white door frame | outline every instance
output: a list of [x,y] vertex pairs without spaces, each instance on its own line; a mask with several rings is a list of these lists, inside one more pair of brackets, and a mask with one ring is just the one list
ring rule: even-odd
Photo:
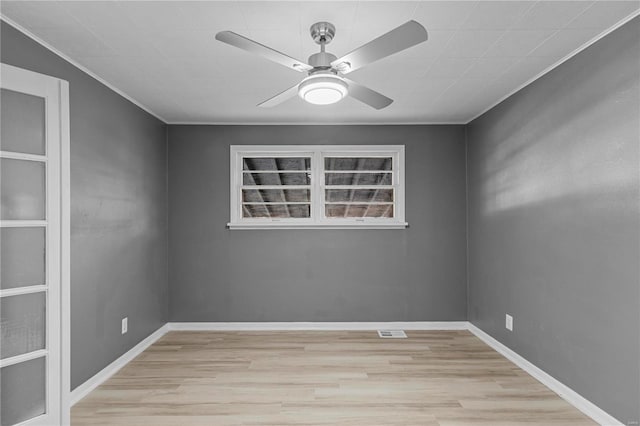
[[[1,63],[1,74],[2,86],[8,85],[9,89],[45,98],[47,146],[46,156],[47,160],[46,221],[48,234],[52,234],[55,238],[47,238],[46,252],[48,257],[53,259],[47,272],[48,278],[47,284],[57,281],[58,285],[49,287],[47,298],[56,298],[55,311],[47,315],[47,349],[52,348],[48,356],[51,362],[48,366],[52,371],[47,373],[47,413],[52,413],[56,421],[63,425],[70,425],[70,137],[69,114],[69,85],[67,81]],[[28,159],[29,155],[3,152],[3,157]],[[19,424],[25,426],[37,423],[41,416]],[[49,327],[52,317],[61,327]],[[51,240],[55,241],[55,246],[49,245]],[[48,380],[52,374],[56,380]],[[51,223],[58,224],[52,228]],[[58,161],[51,161],[54,157]]]

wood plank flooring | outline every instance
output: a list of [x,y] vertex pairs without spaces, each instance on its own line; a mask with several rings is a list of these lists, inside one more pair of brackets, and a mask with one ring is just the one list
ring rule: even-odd
[[380,339],[374,331],[333,332],[194,332],[174,331],[167,334],[72,408],[72,426],[198,425],[386,425],[454,426],[469,425],[594,425],[591,420],[467,331],[408,331],[408,339]]

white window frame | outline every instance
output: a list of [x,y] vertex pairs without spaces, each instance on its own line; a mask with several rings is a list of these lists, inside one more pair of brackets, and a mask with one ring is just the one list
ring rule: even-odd
[[[227,225],[231,230],[264,229],[405,229],[408,225],[405,221],[405,145],[230,145],[230,221]],[[307,156],[311,158],[311,217],[294,219],[268,218],[243,218],[241,197],[243,162],[243,157],[289,157]],[[392,172],[394,193],[394,218],[324,218],[325,195],[324,158],[333,156],[350,157],[367,157],[384,156],[393,158]]]

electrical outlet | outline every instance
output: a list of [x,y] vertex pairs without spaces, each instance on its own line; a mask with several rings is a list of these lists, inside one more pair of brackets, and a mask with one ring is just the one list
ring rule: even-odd
[[505,322],[505,326],[509,331],[513,331],[513,318],[511,315],[507,314],[506,313]]
[[128,317],[126,317],[122,319],[121,329],[121,333],[123,334],[127,333],[128,329]]

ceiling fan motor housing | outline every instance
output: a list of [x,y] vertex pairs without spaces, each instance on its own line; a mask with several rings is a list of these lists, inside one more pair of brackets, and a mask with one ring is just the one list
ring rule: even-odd
[[336,56],[330,53],[326,52],[319,52],[312,55],[308,58],[308,64],[312,66],[315,69],[309,72],[312,73],[317,69],[323,70],[331,68],[331,62],[335,61],[337,58]]

